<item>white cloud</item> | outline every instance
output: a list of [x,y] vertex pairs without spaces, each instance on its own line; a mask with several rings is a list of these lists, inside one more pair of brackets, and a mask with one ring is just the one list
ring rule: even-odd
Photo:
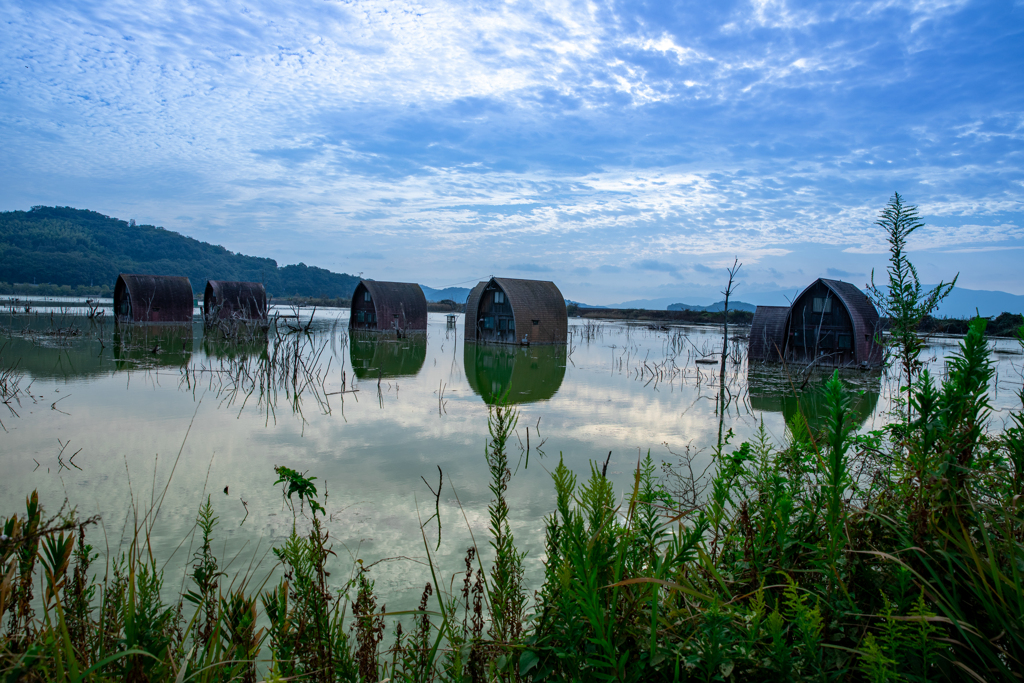
[[[37,203],[72,204],[165,225],[242,251],[337,268],[348,241],[371,242],[361,252],[387,254],[386,267],[399,271],[457,270],[450,279],[472,276],[495,248],[550,255],[570,268],[687,254],[764,263],[818,243],[863,253],[885,252],[874,217],[896,187],[928,215],[961,226],[925,231],[932,249],[972,248],[1019,238],[1024,189],[1018,151],[1024,125],[1014,91],[972,90],[986,69],[956,52],[989,36],[957,33],[960,2],[878,2],[800,5],[771,0],[693,11],[683,19],[642,14],[643,8],[556,0],[476,5],[437,1],[297,2],[73,2],[56,5],[0,0],[7,21],[0,26],[0,124],[10,162],[0,173],[0,209],[26,208]],[[941,72],[913,50],[941,39],[947,47]],[[905,96],[919,82],[965,93],[959,98]],[[388,239],[404,247],[387,253],[379,243]]]

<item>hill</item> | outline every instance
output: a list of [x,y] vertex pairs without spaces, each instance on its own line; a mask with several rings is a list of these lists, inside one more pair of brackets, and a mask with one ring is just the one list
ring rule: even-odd
[[[672,311],[674,310],[679,311],[685,310],[696,311],[719,312],[723,310],[725,304],[724,300],[707,306],[695,305],[680,303],[669,304],[666,309]],[[747,311],[752,313],[756,310],[756,305],[747,303],[740,301],[730,302],[730,310],[734,310]]]
[[420,285],[428,302],[438,302],[446,300],[450,300],[460,304],[465,304],[467,300],[470,289],[463,287],[448,287],[440,290],[423,285]]
[[0,283],[49,283],[68,286],[113,285],[119,273],[144,273],[188,276],[195,291],[202,291],[207,279],[235,280],[263,282],[271,296],[350,297],[359,281],[358,277],[300,264],[279,267],[275,260],[233,253],[221,246],[209,244],[160,227],[130,223],[92,211],[63,207],[36,207],[28,211],[0,212]]

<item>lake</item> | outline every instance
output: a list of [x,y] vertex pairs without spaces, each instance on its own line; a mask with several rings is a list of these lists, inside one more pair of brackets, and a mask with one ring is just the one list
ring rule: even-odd
[[[176,595],[194,546],[192,534],[197,509],[209,495],[219,518],[215,550],[229,574],[250,570],[263,577],[275,566],[268,549],[288,536],[294,519],[274,483],[277,464],[316,476],[335,542],[335,569],[346,577],[357,557],[370,564],[379,594],[389,609],[413,608],[428,574],[426,547],[446,578],[460,570],[467,547],[487,544],[488,475],[484,457],[489,406],[505,395],[520,413],[511,453],[515,471],[508,493],[513,534],[527,555],[527,577],[535,586],[542,574],[544,517],[553,509],[554,495],[548,473],[561,458],[583,478],[593,461],[605,464],[620,496],[629,487],[638,459],[649,451],[656,462],[676,467],[685,453],[698,474],[708,466],[719,428],[717,363],[709,363],[721,347],[721,329],[570,320],[571,342],[567,347],[509,347],[464,345],[462,315],[450,329],[443,314],[430,314],[426,338],[390,340],[348,336],[348,310],[300,310],[297,318],[282,318],[267,340],[243,343],[204,336],[200,322],[179,328],[121,328],[84,317],[64,301],[27,313],[8,305],[0,319],[0,368],[17,367],[19,393],[0,409],[0,507],[5,515],[24,511],[24,497],[35,488],[52,513],[66,497],[82,516],[100,515],[102,527],[91,531],[91,542],[106,557],[130,542],[134,521],[159,507],[150,538],[154,555],[166,566],[169,595]],[[744,328],[738,328],[725,374],[729,400],[722,426],[735,432],[734,444],[752,436],[761,422],[778,443],[785,439],[785,419],[797,409],[791,383],[777,368],[746,366]],[[844,374],[863,430],[879,428],[898,382],[879,373],[852,371]],[[1007,409],[1017,405],[1022,355],[1015,340],[993,341],[998,374],[993,383],[993,428],[999,428]],[[924,355],[940,376],[957,339],[931,339]]]

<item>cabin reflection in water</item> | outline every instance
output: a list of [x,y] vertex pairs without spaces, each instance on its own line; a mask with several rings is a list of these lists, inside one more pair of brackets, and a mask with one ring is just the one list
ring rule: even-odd
[[142,326],[119,326],[115,328],[113,338],[113,353],[116,370],[129,370],[137,368],[164,367],[181,367],[189,362],[194,348],[193,325],[157,325],[151,324]]
[[[799,390],[802,378],[794,378],[792,382],[783,369],[776,366],[759,366],[748,369],[748,389],[751,407],[755,414],[765,412],[782,413],[788,425],[802,410],[813,432],[825,427],[826,408],[822,386],[831,376],[831,372],[819,373],[810,379],[803,391]],[[881,372],[850,371],[840,371],[840,377],[846,389],[853,424],[858,428],[862,427],[877,407],[881,393]],[[794,394],[794,385],[798,390]]]
[[464,348],[464,360],[466,376],[472,390],[491,406],[501,401],[510,404],[524,404],[550,399],[557,393],[564,379],[566,364],[566,348],[561,345],[545,345],[522,347],[466,344]]
[[231,359],[262,358],[268,358],[268,338],[264,335],[256,335],[240,340],[222,337],[218,335],[212,335],[207,332],[203,338],[202,348],[205,355],[210,358],[227,360]]
[[396,339],[363,334],[352,334],[349,341],[351,364],[356,377],[363,380],[412,376],[417,375],[425,363],[426,353],[426,335],[418,335]]

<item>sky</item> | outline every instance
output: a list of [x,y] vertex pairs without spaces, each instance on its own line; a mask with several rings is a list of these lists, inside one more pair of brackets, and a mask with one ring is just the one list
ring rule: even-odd
[[925,283],[959,277],[961,287],[1024,293],[1024,2],[951,0],[684,2],[541,0],[500,2],[265,0],[189,1],[0,0],[0,211],[64,204],[160,226],[240,252],[385,280],[414,281],[434,287],[469,286],[492,275],[553,280],[567,298],[596,305],[663,296],[697,304],[718,300],[733,259],[742,264],[738,294],[801,288],[819,276],[863,284],[886,268],[887,244],[875,220],[895,190],[918,208],[926,225],[911,237],[911,256]]

